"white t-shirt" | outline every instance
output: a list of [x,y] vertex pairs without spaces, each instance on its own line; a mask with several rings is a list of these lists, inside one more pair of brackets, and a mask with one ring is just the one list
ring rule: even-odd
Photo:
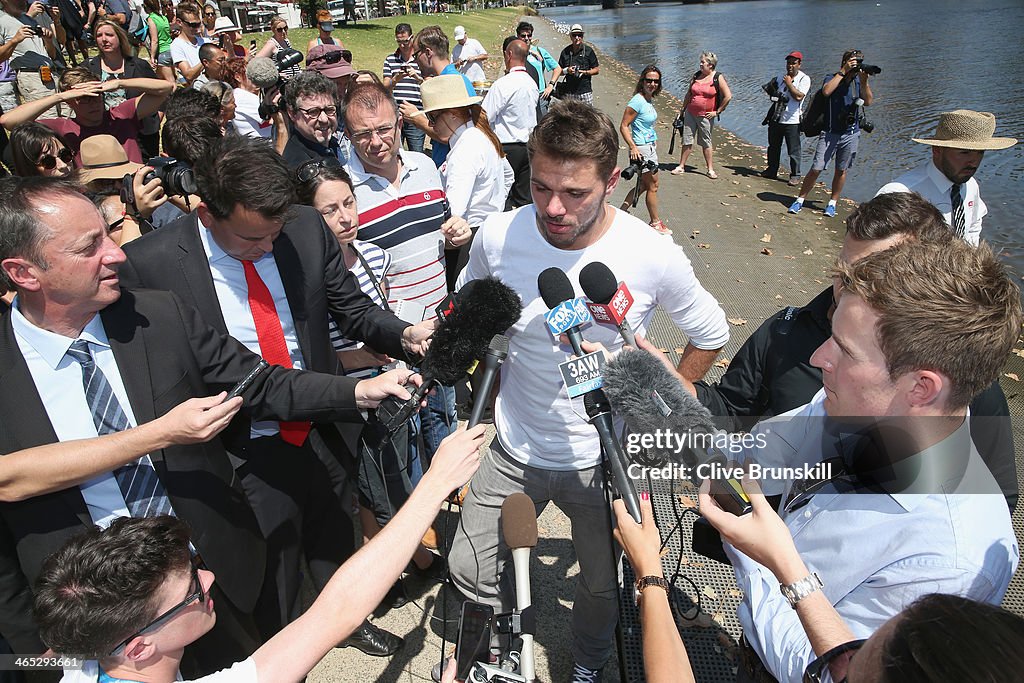
[[[463,45],[456,42],[452,51],[451,60],[454,65],[462,60],[486,54],[486,51],[478,40],[471,38],[467,38],[465,44]],[[479,60],[462,65],[459,69],[470,81],[477,82],[486,80],[486,75]]]
[[809,101],[813,94],[809,92],[811,85],[810,76],[799,70],[793,81],[794,87],[805,95],[803,100],[796,100],[789,91],[785,84],[781,75],[777,77],[777,81],[779,88],[779,92],[784,94],[788,99],[787,105],[779,121],[780,124],[798,124],[800,121],[801,109],[804,103]]
[[[231,667],[197,679],[190,679],[187,683],[255,683],[257,679],[257,671],[254,659],[250,657],[241,662],[237,662]],[[99,676],[99,668],[97,660],[87,660],[81,669],[71,670],[66,669],[60,683],[97,683]],[[177,678],[178,682],[183,680],[179,673]]]
[[245,136],[264,138],[270,138],[273,130],[273,124],[269,121],[264,122],[258,114],[260,100],[259,96],[241,88],[234,88],[234,93],[236,108],[233,122],[238,133]]
[[[608,206],[615,216],[605,236],[584,250],[561,250],[549,244],[540,234],[533,205],[490,217],[479,230],[472,245],[468,265],[459,277],[458,284],[493,274],[520,295],[524,306],[522,317],[509,331],[510,352],[501,369],[501,382],[495,410],[497,437],[510,455],[518,461],[536,468],[565,471],[586,469],[601,462],[600,443],[595,428],[572,410],[584,413],[581,397],[571,404],[557,366],[571,357],[571,349],[560,346],[543,320],[547,309],[537,287],[537,276],[549,266],[563,269],[580,297],[579,274],[584,266],[597,260],[606,264],[618,279],[626,283],[635,300],[626,317],[636,334],[646,334],[657,306],[661,307],[699,349],[719,349],[728,341],[729,332],[725,314],[714,297],[701,286],[681,248],[639,219]],[[601,343],[612,352],[618,351],[623,343],[615,326],[590,323],[581,330],[588,341]]]
[[[206,41],[200,36],[196,36],[196,44],[192,43],[182,36],[179,36],[171,42],[170,50],[172,62],[175,66],[184,60],[190,67],[194,67],[200,63],[199,49]],[[194,82],[192,86],[198,88],[208,80],[205,74],[201,73]]]

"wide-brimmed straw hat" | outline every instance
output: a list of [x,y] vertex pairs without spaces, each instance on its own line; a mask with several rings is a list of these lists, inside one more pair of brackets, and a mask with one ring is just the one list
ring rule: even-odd
[[81,167],[77,172],[77,180],[83,184],[102,179],[121,180],[125,174],[133,173],[143,165],[129,161],[126,153],[120,142],[111,135],[94,135],[82,140],[80,148]]
[[933,146],[972,150],[999,150],[1008,148],[1019,142],[1014,138],[993,136],[996,124],[996,118],[992,113],[967,110],[954,110],[956,111],[941,113],[933,138],[911,138],[916,142]]
[[214,34],[217,35],[224,33],[235,31],[240,32],[241,30],[233,21],[230,17],[222,16],[216,19],[214,26]]
[[464,77],[460,75],[442,75],[425,80],[421,87],[421,97],[424,113],[445,109],[470,106],[481,103],[483,98],[477,95],[472,95]]

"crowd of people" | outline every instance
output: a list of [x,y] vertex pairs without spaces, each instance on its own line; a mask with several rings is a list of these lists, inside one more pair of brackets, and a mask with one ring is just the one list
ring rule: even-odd
[[[533,41],[534,27],[524,20],[502,44],[501,63],[463,28],[395,26],[395,47],[378,72],[357,69],[325,11],[303,56],[278,17],[263,47],[241,45],[240,29],[208,3],[87,3],[77,33],[51,5],[2,0],[0,51],[12,77],[0,83],[7,177],[0,179],[0,378],[0,453],[0,633],[15,653],[78,655],[88,661],[65,681],[300,680],[335,646],[389,657],[406,644],[367,618],[377,608],[405,604],[404,577],[447,582],[461,595],[507,613],[516,605],[499,513],[507,496],[526,492],[539,512],[552,501],[569,517],[579,571],[572,608],[572,682],[598,681],[611,654],[618,615],[618,559],[623,549],[636,572],[648,680],[693,680],[686,650],[674,624],[648,496],[639,523],[616,501],[613,545],[600,438],[574,409],[558,369],[573,352],[543,321],[550,306],[538,288],[538,273],[557,267],[573,282],[599,261],[630,287],[629,323],[639,348],[628,349],[615,326],[590,325],[583,350],[663,355],[644,339],[659,308],[687,338],[678,364],[664,367],[681,390],[758,441],[736,458],[744,464],[838,467],[825,479],[743,481],[753,512],[733,516],[703,487],[699,511],[719,533],[742,592],[739,680],[974,680],[1013,679],[1024,640],[1024,621],[998,608],[1020,557],[1009,516],[1018,499],[1008,405],[996,379],[1022,325],[1019,290],[980,237],[985,208],[973,176],[985,151],[1016,144],[996,136],[994,115],[963,110],[942,114],[933,137],[916,140],[932,148],[932,160],[886,186],[851,214],[832,285],[803,307],[789,307],[754,332],[716,384],[703,379],[729,338],[729,322],[659,215],[656,99],[664,86],[657,64],[644,67],[618,125],[593,105],[599,58],[576,23],[557,59]],[[409,400],[442,310],[466,283],[489,276],[501,280],[522,299],[523,314],[508,331],[509,349],[493,399],[494,439],[485,447],[483,427],[456,428],[467,398],[439,385],[398,429],[387,429],[374,411],[384,399]],[[796,50],[770,85],[768,178],[777,179],[785,140],[798,212],[818,175],[834,157],[832,216],[872,94],[860,51],[850,50],[816,95]],[[695,140],[714,180],[713,130],[732,95],[714,52],[702,52],[678,117],[683,173]],[[445,500],[468,482],[449,554],[430,526]],[[824,118],[811,171],[801,177],[800,135],[811,112]],[[608,203],[621,182],[620,140],[639,179],[619,210]],[[951,638],[972,643],[962,654],[937,645]],[[629,214],[644,193],[649,223]],[[316,596],[307,608],[300,593],[305,574]]]

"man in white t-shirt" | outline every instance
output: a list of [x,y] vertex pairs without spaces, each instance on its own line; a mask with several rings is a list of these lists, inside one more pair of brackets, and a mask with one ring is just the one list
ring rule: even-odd
[[200,87],[207,79],[203,73],[204,67],[199,54],[199,49],[206,41],[198,35],[202,25],[200,18],[194,11],[187,9],[179,11],[178,18],[181,29],[179,36],[172,41],[170,48],[172,62],[179,74],[179,80],[183,80],[188,85],[195,85]]
[[[600,443],[596,430],[581,417],[582,399],[569,400],[558,368],[573,352],[549,332],[544,319],[547,308],[538,290],[538,274],[552,266],[565,271],[577,294],[580,271],[589,263],[603,262],[628,286],[635,300],[626,317],[637,334],[645,334],[659,306],[689,338],[678,371],[690,379],[703,376],[729,338],[728,325],[719,303],[700,285],[682,249],[638,219],[611,207],[607,202],[620,178],[616,163],[619,141],[615,126],[605,114],[581,101],[569,100],[556,103],[534,129],[528,141],[533,204],[486,220],[478,232],[458,283],[493,275],[517,291],[525,305],[520,319],[508,332],[511,350],[501,370],[500,387],[494,411],[497,436],[469,488],[449,560],[454,585],[465,594],[505,611],[514,606],[514,593],[501,585],[498,576],[509,555],[498,530],[501,502],[513,492],[526,492],[540,509],[553,500],[569,518],[581,574],[576,587],[573,614],[573,681],[596,681],[609,656],[618,612],[615,564],[603,486]],[[591,323],[582,331],[587,340],[617,352],[623,345],[616,327]]]
[[472,82],[476,83],[486,80],[486,75],[481,64],[488,59],[488,54],[479,41],[469,37],[464,26],[456,26],[453,35],[456,42],[451,55],[454,66]]
[[[42,640],[56,653],[76,653],[87,658],[81,669],[67,669],[61,683],[96,683],[102,674],[110,679],[162,683],[176,682],[184,648],[211,630],[217,618],[209,591],[216,577],[191,550],[189,527],[174,516],[119,519],[102,531],[96,527],[74,538],[45,562],[37,584],[35,604]],[[388,525],[338,569],[309,609],[246,659],[220,671],[196,680],[206,683],[244,683],[300,680],[339,642],[359,627],[402,573],[415,548],[449,494],[467,481],[477,469],[485,428],[481,425],[470,430],[462,429],[443,441],[427,474]],[[454,681],[454,667],[449,667],[445,681]]]
[[786,56],[786,71],[774,79],[774,94],[770,93],[777,106],[770,111],[768,125],[768,166],[761,174],[764,178],[777,179],[779,169],[782,144],[785,140],[790,163],[789,186],[799,186],[802,181],[800,168],[801,154],[800,131],[799,127],[802,111],[803,101],[811,86],[810,77],[800,70],[803,54],[799,51],[793,51]]

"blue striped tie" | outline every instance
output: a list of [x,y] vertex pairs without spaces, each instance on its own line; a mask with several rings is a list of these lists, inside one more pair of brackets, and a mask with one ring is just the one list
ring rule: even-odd
[[[96,365],[86,340],[76,339],[66,354],[81,365],[86,398],[99,436],[114,433],[130,428],[129,421],[118,401],[109,382],[103,373]],[[174,513],[163,485],[156,473],[149,455],[145,454],[136,461],[119,468],[113,473],[122,493],[129,513],[133,517],[143,517]]]

